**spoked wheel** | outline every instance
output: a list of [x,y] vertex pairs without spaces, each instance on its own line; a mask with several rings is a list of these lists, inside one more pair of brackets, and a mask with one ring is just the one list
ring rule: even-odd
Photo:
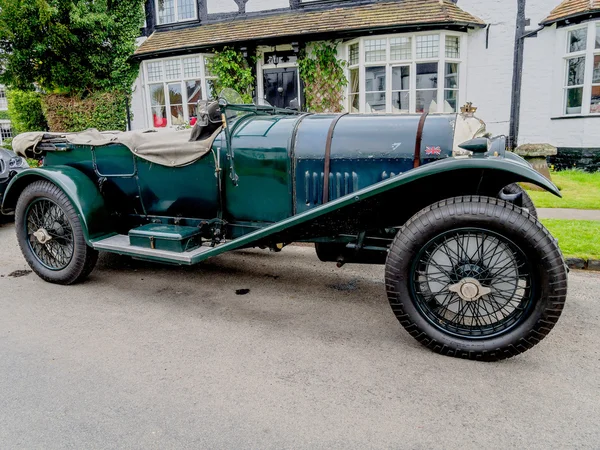
[[386,285],[391,306],[400,322],[414,338],[433,350],[446,355],[492,361],[514,356],[532,347],[547,335],[559,318],[566,296],[566,271],[562,257],[554,239],[541,224],[521,208],[501,200],[484,197],[461,197],[440,202],[418,213],[404,225],[393,242],[386,265]]
[[470,228],[462,228],[443,233],[425,245],[415,259],[410,287],[418,307],[433,325],[448,333],[471,338],[488,337],[501,333],[517,323],[531,305],[533,296],[531,268],[526,257],[520,249],[502,236],[487,230]]
[[33,254],[42,265],[51,270],[61,270],[68,266],[72,259],[74,252],[73,230],[63,210],[54,202],[46,198],[38,198],[29,204],[25,216],[29,247]]
[[86,244],[79,219],[72,204],[63,191],[53,184],[47,181],[39,181],[31,184],[24,190],[19,198],[15,213],[15,222],[19,244],[25,258],[33,271],[46,281],[61,284],[71,284],[79,281],[86,277],[92,271],[97,259],[98,253]]

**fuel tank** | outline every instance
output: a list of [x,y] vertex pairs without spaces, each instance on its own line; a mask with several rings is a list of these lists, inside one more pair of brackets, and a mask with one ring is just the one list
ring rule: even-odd
[[[329,192],[329,201],[338,198],[413,168],[415,148],[420,115],[344,115],[335,124],[331,140]],[[301,119],[293,146],[294,172],[296,197],[296,214],[323,203],[324,161],[328,135],[332,122],[338,117],[334,115],[311,115]],[[452,156],[455,134],[456,114],[450,115],[432,115],[427,117],[423,125],[420,163],[424,164]]]
[[[415,158],[415,148],[421,115],[306,114],[300,115],[250,114],[239,118],[231,127],[231,142],[239,183],[236,187],[228,179],[225,188],[226,211],[232,220],[253,222],[277,221],[310,209],[323,203],[326,151],[331,134],[330,152],[328,201],[345,196],[368,186],[412,169]],[[485,131],[484,123],[476,119],[469,121],[461,114],[433,114],[426,117],[421,128],[419,164],[423,164],[451,157],[461,143]],[[218,138],[215,144],[223,148],[224,144]]]

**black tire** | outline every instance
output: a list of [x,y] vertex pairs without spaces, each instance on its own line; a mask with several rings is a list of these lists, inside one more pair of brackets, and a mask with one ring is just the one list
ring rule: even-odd
[[[75,209],[66,195],[60,188],[48,181],[36,181],[25,188],[18,200],[15,212],[15,221],[18,243],[25,258],[30,267],[39,277],[48,282],[65,285],[74,284],[86,278],[92,271],[97,261],[98,252],[87,245],[84,236],[81,224]],[[41,244],[37,238],[32,235],[31,231],[37,227],[37,219],[47,225],[50,234],[55,233],[55,237],[46,244]],[[39,207],[39,211],[34,209]]]
[[[418,341],[435,352],[449,356],[488,361],[496,361],[511,357],[530,349],[544,338],[557,322],[564,306],[567,289],[567,274],[563,259],[555,240],[542,224],[521,208],[496,198],[474,196],[448,199],[429,206],[412,217],[400,230],[393,241],[386,264],[386,288],[391,307],[402,326]],[[480,284],[475,296],[468,286],[471,297],[464,298],[460,282],[476,278]],[[513,264],[508,273],[500,264],[500,258],[505,255],[502,264]],[[487,251],[504,252],[491,257],[483,255]],[[436,255],[447,257],[448,264],[440,263]],[[451,283],[438,290],[432,291],[445,283]],[[491,290],[483,295],[483,288]],[[487,310],[495,309],[494,315]]]
[[521,206],[525,209],[532,215],[536,218],[538,217],[536,208],[531,198],[527,193],[521,186],[516,183],[512,183],[503,188],[502,193],[508,195],[521,194]]

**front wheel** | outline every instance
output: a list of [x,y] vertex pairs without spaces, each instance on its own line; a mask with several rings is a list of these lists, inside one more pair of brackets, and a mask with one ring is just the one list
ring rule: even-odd
[[439,202],[419,212],[403,226],[393,241],[386,264],[386,288],[391,306],[399,321],[409,333],[425,346],[441,354],[471,359],[494,361],[514,356],[531,348],[547,335],[558,320],[565,302],[567,286],[567,275],[561,253],[555,241],[546,229],[526,211],[508,202],[487,197],[460,197]]
[[15,223],[18,242],[25,259],[34,272],[43,279],[49,282],[66,285],[75,283],[84,279],[93,269],[97,260],[98,252],[87,246],[80,221],[74,208],[70,201],[63,191],[55,185],[47,181],[36,181],[25,188],[18,200],[15,212]]

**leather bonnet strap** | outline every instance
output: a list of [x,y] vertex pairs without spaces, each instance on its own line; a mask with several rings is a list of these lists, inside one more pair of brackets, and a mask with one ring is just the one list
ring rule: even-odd
[[322,204],[328,202],[329,198],[329,189],[330,167],[331,149],[332,141],[334,130],[339,120],[348,113],[347,112],[337,115],[333,120],[329,128],[326,143],[325,151],[324,170],[323,189],[323,193]]
[[426,119],[428,115],[428,112],[424,112],[421,116],[418,125],[416,136],[416,141],[415,145],[414,154],[413,167],[416,168],[420,166],[421,150],[423,132]]

